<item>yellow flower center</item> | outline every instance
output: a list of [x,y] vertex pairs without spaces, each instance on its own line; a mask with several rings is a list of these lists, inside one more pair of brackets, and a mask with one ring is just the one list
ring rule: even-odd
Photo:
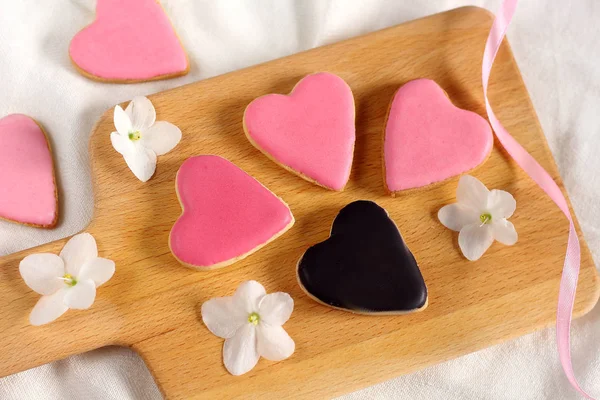
[[248,318],[248,322],[249,322],[254,325],[256,325],[259,323],[260,317],[256,312],[254,312],[250,314]]
[[133,132],[129,132],[128,136],[130,140],[135,141],[139,140],[141,137],[141,133],[139,131],[135,131]]
[[492,217],[490,213],[484,213],[480,215],[480,220],[482,224],[487,224],[491,223]]
[[68,286],[74,286],[77,284],[77,280],[70,274],[65,274],[63,277],[63,278],[65,282]]

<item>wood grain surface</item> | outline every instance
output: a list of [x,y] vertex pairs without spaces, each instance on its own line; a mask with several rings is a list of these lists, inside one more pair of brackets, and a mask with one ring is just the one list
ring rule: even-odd
[[[560,277],[569,227],[563,215],[496,142],[489,160],[473,173],[489,187],[507,190],[515,196],[518,206],[512,220],[519,234],[519,242],[512,248],[495,243],[479,262],[469,262],[460,255],[456,234],[440,225],[435,215],[441,206],[455,201],[456,177],[439,186],[391,198],[384,189],[382,170],[382,133],[387,107],[399,85],[422,76],[436,80],[458,106],[484,115],[480,67],[485,42],[493,16],[480,8],[461,8],[350,40],[309,51],[151,96],[159,118],[180,126],[184,136],[176,150],[159,158],[157,173],[147,184],[137,180],[111,146],[112,109],[103,114],[90,136],[90,154],[95,191],[95,216],[86,231],[96,236],[100,254],[117,262],[115,278],[99,289],[95,304],[89,311],[70,311],[52,324],[36,328],[28,324],[28,315],[38,298],[19,277],[18,262],[32,252],[59,252],[66,239],[0,259],[0,375],[4,376],[74,354],[109,345],[130,346],[142,355],[167,399],[293,398],[326,398],[351,391],[504,341],[553,324]],[[333,310],[311,300],[296,285],[295,264],[307,247],[328,237],[331,222],[340,208],[356,199],[372,199],[388,210],[416,257],[429,288],[429,307],[423,312],[402,316],[369,317]],[[289,204],[298,222],[290,231],[266,247],[230,267],[203,273],[182,267],[169,252],[167,237],[181,211],[173,185],[179,165],[189,156],[214,153],[226,157],[267,186]],[[357,140],[351,180],[343,193],[335,193],[313,185],[275,165],[248,142],[241,127],[244,108],[254,98],[271,92],[288,93],[301,77],[317,71],[330,71],[344,78],[352,88],[356,102]],[[296,342],[296,352],[290,359],[276,364],[262,359],[254,370],[240,378],[229,375],[222,365],[222,340],[210,334],[200,320],[200,305],[210,297],[231,295],[240,282],[255,278],[270,291],[288,291],[295,300],[295,310],[285,327]],[[505,41],[499,53],[490,81],[490,99],[502,123],[563,187],[510,48]],[[598,275],[582,235],[582,266],[575,308],[577,317],[591,309],[599,297]]]

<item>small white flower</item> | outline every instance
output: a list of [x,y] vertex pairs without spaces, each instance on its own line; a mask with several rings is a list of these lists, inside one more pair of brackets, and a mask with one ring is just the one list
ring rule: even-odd
[[263,286],[255,281],[246,281],[241,284],[232,297],[222,297],[209,300],[202,305],[201,312],[203,321],[210,331],[217,336],[226,339],[223,348],[223,358],[226,369],[233,375],[241,375],[251,370],[257,363],[261,356],[272,361],[280,361],[292,355],[295,349],[295,344],[293,340],[281,326],[289,319],[293,309],[293,300],[289,294],[281,292],[272,293],[267,295]]
[[73,236],[66,244],[58,256],[50,253],[42,253],[29,255],[20,262],[19,269],[21,275],[27,285],[42,296],[33,309],[29,317],[31,325],[42,325],[53,321],[70,309],[87,309],[93,304],[96,294],[96,288],[108,281],[113,275],[115,271],[115,262],[104,258],[99,258],[95,239],[88,232]]
[[176,126],[168,122],[162,121],[155,122],[156,112],[150,100],[142,96],[134,98],[124,111],[118,104],[114,109],[114,122],[117,132],[111,133],[111,142],[116,151],[122,154],[128,166],[138,179],[145,182],[151,178],[156,168],[157,156],[164,155],[173,149],[180,142],[182,135],[181,130]]
[[516,201],[510,193],[502,190],[488,190],[484,184],[472,176],[466,175],[460,178],[457,190],[457,203],[445,206],[439,210],[438,217],[441,223],[449,229],[460,232],[458,240],[459,246],[464,256],[471,261],[478,260],[492,244],[496,240],[506,245],[512,245],[517,242],[518,236],[513,224],[506,219],[511,217],[516,208]]

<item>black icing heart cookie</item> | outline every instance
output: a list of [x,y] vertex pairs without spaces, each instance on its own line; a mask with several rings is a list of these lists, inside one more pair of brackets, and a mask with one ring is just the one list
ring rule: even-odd
[[333,222],[330,238],[309,248],[299,261],[297,271],[299,284],[306,293],[317,301],[329,306],[350,312],[368,314],[402,314],[422,310],[427,307],[427,288],[416,261],[414,257],[406,245],[397,227],[386,211],[375,203],[370,201],[355,201],[342,209]]

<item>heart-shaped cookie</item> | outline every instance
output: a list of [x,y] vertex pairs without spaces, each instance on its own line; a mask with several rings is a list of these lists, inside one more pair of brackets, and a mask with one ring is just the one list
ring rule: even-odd
[[207,155],[188,158],[181,166],[177,174],[176,183],[177,194],[184,211],[171,230],[169,241],[172,253],[181,263],[189,267],[199,269],[212,269],[229,265],[249,255],[284,233],[294,224],[293,215],[286,204],[256,180],[230,162],[218,156]]
[[309,181],[329,189],[339,191],[343,190],[349,178],[352,163],[355,139],[355,111],[353,95],[350,88],[343,79],[333,74],[322,72],[309,75],[299,81],[289,95],[271,94],[260,97],[251,102],[245,110],[243,121],[245,133],[252,144],[281,166]]
[[189,71],[189,64],[184,50],[166,14],[157,0],[97,0],[96,15],[95,21],[81,31],[72,39],[69,50],[71,59],[81,73],[90,78],[101,81],[130,83],[169,78],[184,75]]
[[395,94],[389,110],[385,129],[384,148],[385,186],[393,194],[399,191],[427,186],[470,171],[485,161],[490,154],[493,144],[493,135],[488,122],[476,113],[458,108],[451,103],[443,89],[432,80],[418,79],[405,84]]
[[13,114],[0,119],[0,218],[36,227],[51,228],[55,226],[58,218],[58,205],[53,163],[50,147],[43,129],[30,117],[19,114]]
[[402,314],[424,309],[427,305],[427,289],[416,260],[404,242],[394,222],[383,208],[370,201],[356,201],[343,208],[333,222],[330,238],[309,248],[299,261],[297,271],[299,284],[307,294],[317,301],[335,308],[356,313],[371,314]]

